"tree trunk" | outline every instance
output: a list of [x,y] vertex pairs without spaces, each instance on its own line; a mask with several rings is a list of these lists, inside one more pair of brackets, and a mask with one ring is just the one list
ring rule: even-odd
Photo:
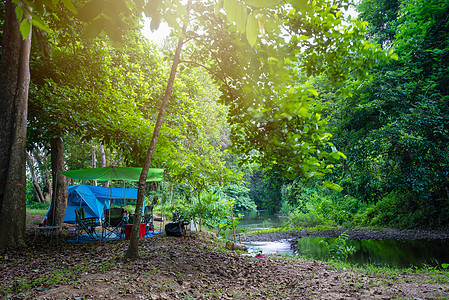
[[67,205],[67,194],[68,182],[65,176],[59,173],[60,171],[64,171],[64,151],[62,138],[57,137],[51,139],[51,163],[52,167],[53,187],[53,195],[49,213],[48,216],[48,225],[61,227],[63,222]]
[[[101,167],[106,167],[106,157],[104,149],[104,146],[101,141],[99,145],[100,150],[101,162]],[[102,184],[100,184],[104,187],[107,187],[108,185],[108,181],[102,181]]]
[[[94,145],[92,145],[92,168],[96,168],[96,151]],[[97,180],[94,180],[93,182],[93,186],[97,186]]]
[[40,186],[38,182],[36,174],[34,168],[34,163],[31,156],[27,153],[27,160],[29,171],[31,175],[32,179],[33,188],[36,196],[37,202],[41,202],[41,203],[45,202],[45,200]]
[[[25,225],[26,217],[26,132],[28,101],[28,93],[30,80],[29,65],[29,60],[31,45],[31,35],[23,41],[19,29],[19,23],[16,17],[14,4],[7,0],[5,4],[5,21],[3,30],[0,84],[0,123],[0,225],[0,248],[24,246]],[[26,13],[23,18],[30,18]]]
[[[163,99],[161,105],[155,126],[151,142],[147,153],[138,183],[138,192],[137,196],[135,216],[131,232],[130,242],[125,257],[134,259],[138,258],[138,236],[142,214],[143,203],[145,194],[145,190],[146,180],[158,139],[167,105],[172,93],[174,81],[176,76],[177,68],[179,64],[182,47],[184,43],[184,37],[186,32],[187,24],[186,22],[183,27],[183,32],[181,37],[179,38],[173,61],[169,78]],[[187,6],[187,16],[186,20],[188,20],[188,16],[193,2],[189,0]]]
[[33,152],[33,156],[34,158],[37,162],[40,167],[39,169],[40,171],[41,176],[43,179],[44,188],[43,189],[43,194],[45,201],[45,203],[50,203],[51,201],[51,184],[47,161],[48,161],[47,155],[43,152],[41,152],[43,156],[43,159],[41,159],[38,152]]

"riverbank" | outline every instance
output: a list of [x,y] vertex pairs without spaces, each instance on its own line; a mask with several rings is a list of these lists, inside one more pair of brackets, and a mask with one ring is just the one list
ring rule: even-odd
[[406,229],[384,228],[380,229],[366,228],[336,228],[323,230],[318,229],[302,230],[283,232],[259,232],[255,234],[242,234],[241,238],[243,242],[251,242],[255,241],[272,242],[282,240],[296,240],[303,237],[337,237],[344,233],[348,234],[350,239],[369,239],[373,240],[388,239],[449,239],[449,231],[437,230],[411,229]]
[[447,274],[436,270],[420,273],[366,271],[345,266],[341,267],[317,261],[272,255],[261,257],[245,257],[242,253],[226,250],[223,242],[210,233],[204,232],[189,232],[185,238],[168,237],[164,234],[154,237],[141,239],[139,244],[140,258],[134,261],[122,259],[128,245],[128,241],[120,241],[101,243],[86,243],[80,244],[66,243],[64,235],[49,240],[42,236],[35,239],[30,231],[27,237],[30,247],[22,249],[13,249],[0,253],[0,297],[16,299],[216,299],[380,299],[403,298],[436,299],[449,297],[449,279]]

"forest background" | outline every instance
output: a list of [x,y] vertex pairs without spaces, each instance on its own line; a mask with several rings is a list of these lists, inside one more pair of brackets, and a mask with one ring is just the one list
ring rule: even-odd
[[[360,69],[353,67],[344,76],[335,65],[350,66],[355,53],[340,53],[334,57],[306,50],[330,45],[330,36],[312,36],[317,28],[304,26],[299,19],[291,19],[291,27],[303,28],[293,39],[291,33],[277,32],[287,36],[289,46],[296,42],[295,60],[289,67],[296,70],[297,86],[309,94],[300,107],[293,107],[288,101],[284,111],[273,110],[278,103],[251,108],[239,103],[251,98],[249,88],[256,80],[265,81],[263,71],[274,67],[278,62],[272,53],[254,43],[250,35],[238,45],[240,53],[231,52],[232,47],[206,43],[189,44],[184,49],[184,64],[180,67],[152,165],[166,170],[165,192],[172,196],[176,205],[194,218],[200,215],[213,227],[227,226],[222,220],[231,204],[236,213],[259,209],[290,216],[289,227],[324,224],[447,228],[449,217],[448,153],[449,23],[449,4],[445,1],[368,1],[358,3],[359,19],[368,22],[345,20],[345,34],[366,37],[370,42],[362,43],[364,50],[376,49]],[[120,45],[111,40],[112,32],[100,38],[99,22],[106,22],[87,15],[96,9],[101,1],[79,13],[93,26],[85,26],[83,22],[65,13],[47,15],[45,20],[52,33],[33,26],[27,140],[28,158],[27,207],[46,207],[51,198],[50,154],[64,143],[64,168],[71,169],[113,165],[142,166],[164,90],[176,42],[176,36],[169,37],[162,45],[155,45],[142,38],[140,19],[128,19]],[[229,80],[224,84],[213,71],[213,63],[205,52],[211,48],[216,49],[216,59],[230,64],[220,66]],[[262,24],[269,30],[270,23],[260,15],[255,27],[260,39],[264,38]],[[332,15],[330,28],[345,18],[330,4],[328,14]],[[229,86],[245,94],[230,101]],[[251,47],[258,47],[257,58],[266,62],[262,65],[249,54]],[[154,12],[150,12],[153,29],[160,22]],[[305,160],[297,158],[309,150],[314,159]],[[204,7],[212,20],[216,7]],[[162,195],[157,193],[145,201],[156,201]],[[291,149],[296,141],[301,151]],[[390,59],[383,59],[379,53],[386,53]],[[311,138],[299,142],[302,134]],[[221,34],[209,28],[208,34]],[[291,91],[294,96],[300,98],[297,91]],[[280,75],[277,81],[287,80]],[[4,14],[4,1],[0,5]]]

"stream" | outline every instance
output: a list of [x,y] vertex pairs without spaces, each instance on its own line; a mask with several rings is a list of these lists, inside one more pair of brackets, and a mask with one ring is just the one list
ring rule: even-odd
[[[380,266],[404,268],[413,267],[426,267],[441,266],[442,263],[449,263],[449,239],[382,239],[378,240],[370,239],[349,239],[346,244],[355,248],[355,252],[347,258],[348,262],[359,265],[370,264]],[[297,240],[296,249],[291,249],[291,243],[288,239],[268,240],[262,237],[260,241],[254,240],[243,243],[249,247],[252,252],[262,251],[263,254],[270,254],[277,253],[283,255],[290,254],[297,254],[301,256],[313,259],[326,260],[330,259],[329,248],[335,240],[335,238],[325,237],[303,237]],[[263,213],[246,215],[240,222],[239,227],[244,230],[269,228],[282,226],[286,219],[281,218]]]
[[[348,240],[346,245],[355,247],[355,252],[347,258],[347,261],[358,265],[371,264],[379,266],[395,267],[399,268],[437,266],[443,263],[449,263],[449,239],[409,239],[395,240],[391,239],[377,240],[362,239],[360,240]],[[326,260],[330,258],[328,244],[332,244],[336,238],[314,237],[306,237],[298,240],[296,253],[306,257],[315,259]]]

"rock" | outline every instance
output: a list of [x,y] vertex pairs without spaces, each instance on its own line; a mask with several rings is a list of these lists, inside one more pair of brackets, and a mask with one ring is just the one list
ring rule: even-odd
[[248,249],[248,247],[246,245],[232,242],[230,241],[229,240],[226,244],[226,248],[230,249],[231,250],[238,250],[247,251]]

